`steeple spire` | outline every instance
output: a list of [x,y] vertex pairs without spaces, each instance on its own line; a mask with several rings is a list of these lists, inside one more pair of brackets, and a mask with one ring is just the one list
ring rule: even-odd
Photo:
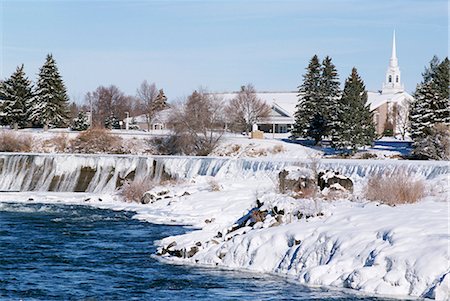
[[398,66],[398,62],[396,52],[396,44],[395,31],[394,29],[393,35],[392,48],[392,52],[390,60],[390,65],[391,67],[395,67]]
[[391,94],[404,91],[404,88],[401,82],[401,75],[399,67],[398,62],[396,51],[396,42],[395,29],[393,35],[392,46],[392,50],[391,57],[389,61],[389,65],[386,73],[386,77],[385,81],[383,85],[382,94]]

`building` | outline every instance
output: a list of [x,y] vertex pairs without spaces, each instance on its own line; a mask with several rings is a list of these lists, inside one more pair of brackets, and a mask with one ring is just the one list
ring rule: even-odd
[[[405,116],[397,116],[403,111],[399,108],[414,100],[412,96],[404,90],[404,87],[401,81],[401,74],[396,53],[396,48],[395,33],[394,31],[392,46],[392,52],[382,89],[376,92],[368,91],[368,101],[370,104],[370,108],[374,114],[374,121],[377,134],[380,136],[384,134],[390,134],[394,135],[402,132],[402,128],[404,122],[399,122]],[[258,92],[257,96],[265,101],[273,108],[269,117],[259,121],[258,124],[259,129],[265,132],[286,133],[292,129],[295,122],[294,116],[299,99],[298,92]],[[232,93],[218,93],[218,95],[223,97],[226,102],[237,96],[237,92]],[[387,133],[388,130],[393,133]]]
[[394,31],[392,45],[392,51],[385,77],[385,81],[382,86],[382,90],[377,92],[368,92],[368,99],[371,109],[374,113],[374,121],[376,129],[378,135],[389,134],[388,131],[392,131],[391,135],[395,135],[405,131],[406,124],[405,120],[407,117],[404,112],[408,105],[413,99],[411,95],[405,91],[404,86],[401,81],[401,75],[396,52],[396,40],[395,33]]
[[[171,110],[170,108],[160,111],[156,112],[155,116],[152,119],[150,123],[149,123],[146,115],[144,114],[128,118],[129,127],[135,127],[138,129],[147,131],[160,130],[165,130],[170,116]],[[125,124],[127,119],[124,119]]]

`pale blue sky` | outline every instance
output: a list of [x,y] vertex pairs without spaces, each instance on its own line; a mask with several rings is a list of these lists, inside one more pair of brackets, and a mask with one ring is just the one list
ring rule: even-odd
[[1,0],[1,79],[9,76],[19,64],[24,63],[27,74],[33,81],[48,52],[53,53],[67,86],[69,95],[73,100],[82,101],[85,93],[101,85],[115,84],[128,94],[135,94],[136,89],[144,79],[164,89],[170,100],[186,95],[200,86],[208,87],[212,91],[231,91],[250,81],[260,91],[281,91],[296,90],[310,58],[317,53],[321,58],[330,54],[337,67],[342,81],[348,76],[353,66],[357,67],[369,90],[381,89],[390,55],[393,29],[397,34],[397,51],[404,84],[408,91],[413,91],[424,67],[435,53],[442,58],[448,53],[448,8],[446,0],[393,0],[241,1],[234,0],[184,1],[35,1]]

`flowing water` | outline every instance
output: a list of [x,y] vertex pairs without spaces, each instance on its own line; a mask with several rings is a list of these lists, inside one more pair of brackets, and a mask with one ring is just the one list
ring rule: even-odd
[[82,206],[34,204],[0,203],[0,300],[253,300],[382,300],[378,298],[355,296],[347,292],[308,288],[288,281],[281,277],[196,267],[164,264],[151,256],[155,251],[154,241],[164,237],[183,233],[188,230],[181,227],[158,225],[142,222],[132,218],[133,213],[120,211],[103,210]]

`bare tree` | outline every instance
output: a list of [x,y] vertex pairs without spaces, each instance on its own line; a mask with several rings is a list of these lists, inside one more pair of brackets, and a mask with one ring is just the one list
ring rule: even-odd
[[396,105],[395,115],[396,125],[396,129],[400,134],[403,141],[405,138],[406,134],[408,131],[410,124],[409,120],[410,106],[410,100],[409,100],[405,98],[399,105]]
[[245,130],[247,134],[252,127],[252,125],[264,118],[268,117],[271,111],[271,107],[267,103],[261,99],[257,97],[255,89],[252,84],[247,84],[246,86],[242,86],[240,91],[236,97],[231,100],[226,109],[228,117],[233,127],[239,130]]
[[219,142],[224,132],[224,119],[223,100],[213,94],[200,90],[199,92],[195,91],[184,101],[173,107],[169,124],[174,132],[176,138],[175,142],[180,151],[186,154],[197,155],[207,155],[212,152]]
[[113,116],[121,120],[126,117],[126,112],[128,112],[132,109],[135,99],[131,96],[127,96],[116,86],[112,85],[108,87],[100,86],[93,92],[88,92],[85,97],[85,100],[88,106],[92,107],[92,121],[94,126],[100,127],[104,127],[104,123],[107,117]]
[[162,89],[158,91],[156,87],[155,83],[149,84],[145,79],[137,90],[137,97],[139,101],[139,109],[142,114],[145,114],[148,128],[148,130],[151,130],[151,125],[156,113],[166,108],[167,104],[166,103],[167,99]]

